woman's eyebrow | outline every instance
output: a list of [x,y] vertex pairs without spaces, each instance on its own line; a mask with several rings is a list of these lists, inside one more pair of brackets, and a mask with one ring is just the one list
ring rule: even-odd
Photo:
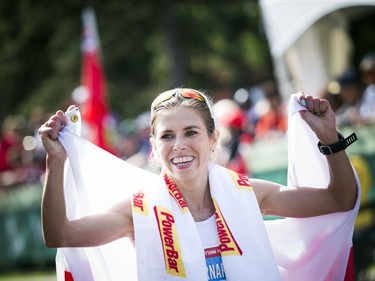
[[196,125],[190,125],[192,126],[188,126],[184,128],[184,130],[199,129],[200,129],[202,128]]
[[[183,128],[184,131],[195,129],[201,129],[201,127],[197,125],[190,125]],[[175,130],[166,128],[166,129],[160,131],[159,133],[161,134],[170,133],[174,133]]]
[[173,130],[169,129],[165,129],[159,132],[163,134],[166,133],[173,133]]

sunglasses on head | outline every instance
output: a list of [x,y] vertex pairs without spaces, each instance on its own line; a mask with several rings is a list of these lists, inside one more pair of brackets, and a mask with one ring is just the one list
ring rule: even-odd
[[214,127],[215,127],[213,112],[209,102],[206,96],[198,91],[191,89],[177,89],[173,90],[170,90],[163,93],[158,96],[153,102],[150,109],[154,110],[157,106],[173,97],[180,96],[184,98],[190,99],[194,99],[205,103],[209,109],[212,120]]

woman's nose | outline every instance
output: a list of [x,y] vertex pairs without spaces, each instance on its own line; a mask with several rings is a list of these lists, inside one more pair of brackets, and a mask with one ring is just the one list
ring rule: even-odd
[[186,149],[186,143],[183,137],[177,137],[176,136],[174,145],[173,149],[176,151],[182,150]]

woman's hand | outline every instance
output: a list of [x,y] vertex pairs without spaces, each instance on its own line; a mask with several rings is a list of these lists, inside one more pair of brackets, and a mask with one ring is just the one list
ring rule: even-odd
[[[64,127],[67,124],[65,112],[58,110],[55,115],[51,116],[47,122],[40,127],[38,131],[47,154],[50,157],[56,157],[60,156],[66,159],[66,152],[61,144],[58,140],[58,134]],[[68,111],[76,107],[73,105],[68,108]]]
[[301,91],[298,98],[301,104],[306,107],[307,111],[300,111],[301,118],[304,120],[315,133],[320,141],[324,145],[329,145],[337,142],[338,140],[335,115],[328,101],[324,99],[318,97],[314,97],[309,95],[304,95]]

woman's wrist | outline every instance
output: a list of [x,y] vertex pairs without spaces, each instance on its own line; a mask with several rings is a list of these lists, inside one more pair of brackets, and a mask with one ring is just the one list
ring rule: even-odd
[[60,153],[56,154],[52,154],[54,155],[47,154],[46,158],[47,166],[47,167],[60,166],[64,166],[65,162],[67,157],[65,153]]
[[335,131],[334,134],[330,134],[325,136],[321,138],[319,138],[320,143],[323,145],[331,145],[339,141],[339,137],[337,131]]
[[319,130],[316,134],[320,143],[323,145],[330,145],[335,143],[339,141],[339,137],[338,132],[336,129],[336,127],[332,128],[324,128],[323,130]]

